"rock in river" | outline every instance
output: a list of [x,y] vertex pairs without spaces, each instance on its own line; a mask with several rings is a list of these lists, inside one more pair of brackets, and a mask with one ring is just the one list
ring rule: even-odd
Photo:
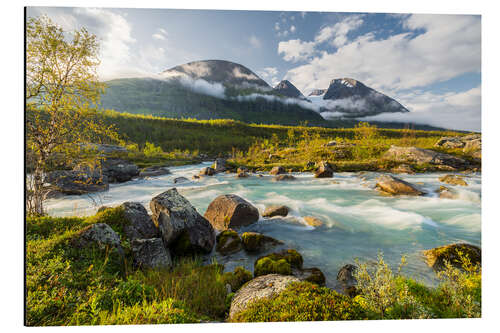
[[215,243],[215,236],[214,231],[209,221],[199,214],[189,201],[177,192],[176,188],[173,188],[160,194],[152,199],[150,203],[150,207],[152,212],[152,218],[155,224],[159,229],[166,246],[173,251],[175,255],[198,253],[209,253],[212,249]]
[[232,194],[225,195],[220,195],[210,203],[204,216],[212,225],[216,230],[224,230],[249,225],[255,222],[259,219],[259,213],[257,208],[239,196]]
[[273,167],[271,171],[269,173],[272,175],[285,174],[286,172],[286,170],[281,166],[276,166],[274,167]]
[[271,247],[284,243],[273,238],[256,232],[244,232],[241,237],[243,247],[246,251],[251,252],[260,252],[265,250]]
[[439,271],[445,268],[445,261],[447,261],[453,266],[458,268],[462,268],[462,262],[460,256],[460,252],[463,256],[467,256],[470,261],[472,265],[481,264],[481,249],[478,247],[470,244],[464,243],[457,243],[434,248],[429,250],[425,250],[423,253],[426,258],[427,264],[435,270]]
[[388,175],[383,175],[379,177],[378,176],[377,181],[376,188],[383,192],[387,194],[394,195],[420,195],[425,194],[419,190],[413,185],[407,182],[395,177]]
[[284,217],[288,215],[289,209],[287,206],[281,205],[275,205],[267,207],[262,215],[264,217],[269,217],[280,216]]
[[216,251],[224,255],[226,255],[240,251],[242,248],[242,242],[237,232],[231,229],[223,231],[217,235],[216,239],[217,243],[216,247]]
[[468,186],[467,182],[463,179],[463,177],[455,175],[446,175],[439,178],[439,181],[442,182],[453,185]]
[[319,178],[329,178],[333,177],[333,167],[326,161],[322,161],[318,163],[318,167],[316,169],[314,173],[314,177]]

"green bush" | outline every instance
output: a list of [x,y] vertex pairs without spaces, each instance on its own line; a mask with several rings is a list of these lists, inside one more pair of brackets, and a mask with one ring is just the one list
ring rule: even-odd
[[233,272],[227,272],[223,274],[221,278],[224,285],[228,284],[231,286],[231,290],[234,292],[238,290],[244,284],[252,279],[252,273],[244,268],[244,267],[239,266],[235,268]]
[[308,282],[300,282],[296,283],[291,283],[284,291],[273,297],[267,298],[262,298],[254,302],[249,304],[245,310],[233,316],[232,321],[237,322],[266,322],[289,321],[352,320],[367,319],[366,314],[359,304],[348,297],[340,294],[326,287],[320,287],[315,284]]

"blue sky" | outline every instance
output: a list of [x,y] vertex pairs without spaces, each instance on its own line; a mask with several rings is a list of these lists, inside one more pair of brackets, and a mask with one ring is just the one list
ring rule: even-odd
[[369,119],[415,122],[466,130],[481,130],[481,16],[460,15],[365,14],[361,13],[249,11],[71,8],[30,7],[27,16],[36,16],[45,13],[64,28],[70,30],[84,26],[101,39],[101,66],[98,71],[103,80],[121,77],[150,76],[177,65],[196,60],[213,59],[225,59],[245,65],[273,86],[285,77],[307,95],[313,88],[326,88],[333,78],[351,77],[398,100],[410,110],[410,114],[390,114],[377,116]]

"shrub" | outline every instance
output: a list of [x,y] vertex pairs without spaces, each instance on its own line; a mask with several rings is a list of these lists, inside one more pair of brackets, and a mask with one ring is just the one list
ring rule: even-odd
[[163,154],[163,151],[161,147],[159,146],[155,146],[155,144],[154,143],[146,142],[143,152],[146,157],[155,157],[159,156]]
[[238,290],[244,284],[252,279],[252,273],[244,268],[244,267],[239,266],[234,269],[234,272],[227,272],[223,274],[221,278],[224,285],[228,284],[231,286],[231,290],[234,292]]
[[262,298],[250,303],[245,310],[233,316],[232,321],[237,322],[265,322],[288,321],[308,321],[331,320],[354,320],[367,318],[365,313],[361,306],[350,298],[325,287],[320,287],[309,282],[299,282],[297,283],[292,283],[282,292],[275,296],[268,298]]

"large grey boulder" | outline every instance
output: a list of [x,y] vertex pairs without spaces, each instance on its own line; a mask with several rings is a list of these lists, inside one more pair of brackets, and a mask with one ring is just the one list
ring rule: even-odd
[[394,177],[390,175],[383,175],[377,178],[376,188],[386,194],[393,195],[413,195],[417,196],[425,194],[413,185],[409,183],[398,178]]
[[160,236],[159,231],[143,205],[137,202],[126,202],[121,205],[123,209],[124,217],[126,221],[124,224],[123,230],[125,235],[129,240],[154,238]]
[[139,175],[140,172],[138,166],[130,162],[120,159],[106,159],[101,162],[102,173],[106,175],[110,183],[120,183],[128,181],[135,177]]
[[[204,217],[199,214],[189,201],[177,192],[175,187],[158,195],[151,200],[150,205],[153,221],[159,229],[166,246],[174,251],[175,255],[191,254],[196,253],[209,253],[212,249],[215,243],[215,237],[214,230],[209,222]],[[185,253],[178,253],[181,251]]]
[[120,241],[120,237],[108,224],[102,223],[97,223],[89,226],[81,230],[73,239],[73,245],[80,247],[87,247],[93,245],[97,245],[100,249],[104,249],[108,246],[114,247],[118,249],[122,252]]
[[259,299],[276,295],[283,291],[290,283],[300,281],[299,279],[293,276],[273,274],[268,274],[253,279],[242,286],[234,296],[231,303],[229,314],[229,320],[238,313],[245,310],[249,304]]
[[431,150],[412,147],[399,147],[393,145],[387,152],[382,155],[382,158],[389,160],[398,162],[413,163],[421,165],[424,164],[428,164],[440,167],[445,170],[450,170],[467,168],[471,165],[464,159],[447,154],[436,152]]
[[93,172],[70,170],[58,170],[47,173],[44,178],[44,182],[51,191],[69,195],[79,195],[96,192],[105,191],[109,189],[108,177],[97,172]]
[[259,212],[257,208],[239,196],[232,194],[225,195],[220,195],[210,203],[204,215],[216,230],[224,230],[249,225],[255,222],[259,219]]
[[172,262],[169,250],[165,247],[162,238],[151,238],[149,239],[136,239],[131,242],[131,247],[133,258],[133,262],[135,267],[144,269],[145,268],[155,269],[162,268],[168,268],[172,266]]

